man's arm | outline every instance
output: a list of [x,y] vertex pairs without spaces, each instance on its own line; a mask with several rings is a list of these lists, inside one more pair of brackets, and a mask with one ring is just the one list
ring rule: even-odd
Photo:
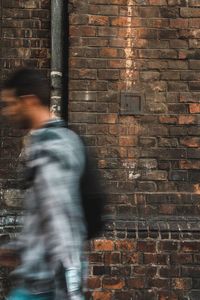
[[85,227],[79,193],[79,182],[83,167],[84,167],[84,156],[77,156],[75,151],[71,154],[66,148],[66,159],[64,162],[58,154],[52,155],[51,151],[45,150],[40,158],[37,168],[36,177],[34,182],[34,186],[36,193],[37,201],[39,201],[40,213],[42,227],[46,240],[47,253],[49,253],[54,262],[61,262],[65,270],[66,283],[70,298],[76,300],[82,299],[80,291],[82,282],[81,283],[82,274],[81,263],[82,255],[83,241],[85,237]]

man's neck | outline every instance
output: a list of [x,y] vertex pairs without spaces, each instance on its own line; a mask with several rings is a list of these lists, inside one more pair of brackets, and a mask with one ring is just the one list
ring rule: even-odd
[[44,124],[49,121],[52,120],[52,116],[50,110],[46,108],[44,108],[40,109],[37,113],[37,111],[35,111],[35,114],[33,114],[31,130],[35,130],[40,128],[43,127]]

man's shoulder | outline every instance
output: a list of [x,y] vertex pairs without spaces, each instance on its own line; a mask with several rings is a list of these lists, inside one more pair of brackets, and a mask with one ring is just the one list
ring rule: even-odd
[[41,130],[37,132],[33,139],[31,146],[31,151],[32,157],[50,157],[58,161],[71,161],[72,163],[77,161],[84,161],[85,153],[85,148],[83,143],[81,139],[78,134],[71,130],[63,127],[57,128],[46,128]]
[[82,144],[82,140],[79,135],[70,129],[63,127],[57,128],[59,127],[56,128],[45,128],[41,130],[37,133],[36,137],[34,140],[34,142],[42,144],[50,143],[51,144],[60,143],[64,143],[63,145],[66,143],[71,144],[75,143],[79,143]]

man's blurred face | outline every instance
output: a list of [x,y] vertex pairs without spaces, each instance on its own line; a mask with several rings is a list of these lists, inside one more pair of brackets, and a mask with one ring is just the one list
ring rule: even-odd
[[2,107],[1,111],[1,115],[5,117],[14,125],[22,129],[30,129],[30,125],[31,121],[28,115],[29,109],[27,105],[27,99],[25,96],[19,97],[16,96],[14,90],[4,89],[6,90],[2,90],[1,95],[1,105]]

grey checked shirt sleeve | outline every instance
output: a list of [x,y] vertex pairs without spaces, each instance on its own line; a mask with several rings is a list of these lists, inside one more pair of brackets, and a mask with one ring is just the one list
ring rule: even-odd
[[55,263],[59,261],[63,264],[66,271],[66,281],[70,299],[79,300],[83,299],[81,295],[77,292],[81,285],[82,272],[81,267],[83,241],[85,237],[85,226],[80,198],[79,185],[80,178],[84,165],[84,155],[79,145],[74,144],[64,149],[62,145],[58,143],[53,149],[43,149],[42,154],[36,163],[37,167],[37,175],[35,179],[34,187],[40,211],[40,217],[45,237],[47,252]]

